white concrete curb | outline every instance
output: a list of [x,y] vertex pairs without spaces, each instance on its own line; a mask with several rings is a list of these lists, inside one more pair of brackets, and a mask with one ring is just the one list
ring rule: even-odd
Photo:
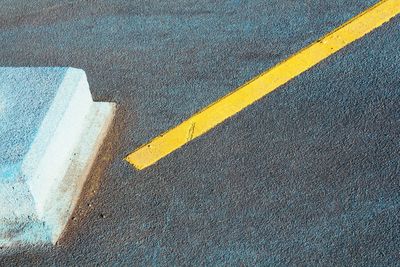
[[0,68],[0,138],[1,142],[0,148],[4,154],[0,157],[0,247],[22,246],[32,244],[55,243],[60,236],[74,208],[84,183],[100,145],[111,123],[115,109],[115,104],[93,102],[84,70],[71,68]]

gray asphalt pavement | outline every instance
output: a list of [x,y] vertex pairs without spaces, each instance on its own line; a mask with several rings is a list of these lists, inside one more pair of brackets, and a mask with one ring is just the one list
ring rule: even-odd
[[93,95],[96,100],[117,102],[118,108],[114,124],[89,179],[80,202],[64,236],[56,247],[46,247],[13,253],[0,259],[0,265],[136,265],[140,266],[257,265],[319,265],[323,266],[344,265],[396,265],[400,260],[399,248],[400,153],[400,90],[399,17],[334,55],[211,131],[142,172],[138,172],[121,159],[135,148],[185,119],[196,111],[335,28],[374,3],[375,1],[203,1],[85,1],[67,2],[39,1],[30,4],[12,0],[0,2],[0,66],[72,66],[82,68],[87,72]]

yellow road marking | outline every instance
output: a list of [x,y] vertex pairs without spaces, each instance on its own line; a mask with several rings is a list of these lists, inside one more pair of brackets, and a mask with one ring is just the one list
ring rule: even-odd
[[192,140],[200,136],[225,120],[232,116],[300,74],[304,72],[318,63],[344,47],[380,26],[395,16],[400,13],[400,0],[383,0],[347,22],[333,31],[274,67],[255,78],[232,92],[208,106],[174,128],[160,135],[147,144],[140,147],[125,158],[130,163],[140,170],[146,168]]

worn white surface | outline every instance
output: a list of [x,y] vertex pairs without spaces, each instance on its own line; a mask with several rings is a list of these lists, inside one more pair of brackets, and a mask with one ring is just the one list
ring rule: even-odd
[[72,212],[95,155],[110,123],[114,110],[114,105],[110,103],[96,103],[92,100],[84,71],[72,68],[0,68],[0,146],[1,151],[0,164],[0,246],[22,245],[49,242],[56,242]]

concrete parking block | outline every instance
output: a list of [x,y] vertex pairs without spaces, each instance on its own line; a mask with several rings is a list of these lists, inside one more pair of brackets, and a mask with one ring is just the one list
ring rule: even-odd
[[60,236],[73,210],[89,170],[112,119],[115,108],[115,104],[93,102],[85,72],[74,68],[0,68],[0,148],[2,152],[0,156],[0,246],[18,246],[32,244],[55,243]]

